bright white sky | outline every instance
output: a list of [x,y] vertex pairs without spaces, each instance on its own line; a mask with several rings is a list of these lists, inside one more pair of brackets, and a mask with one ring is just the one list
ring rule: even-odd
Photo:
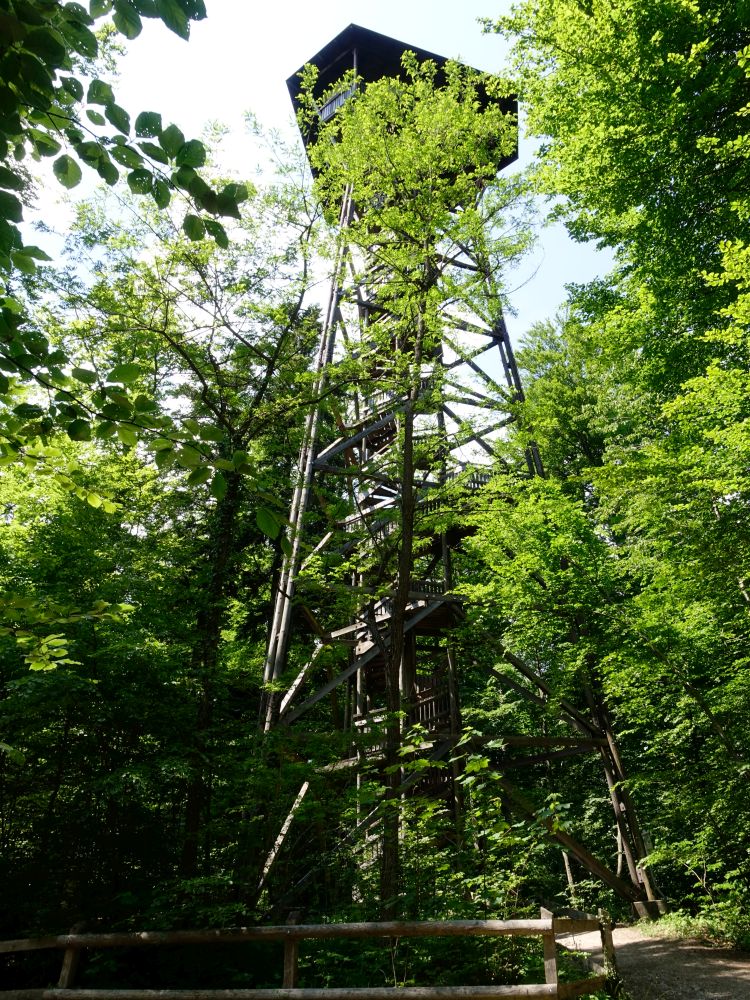
[[[134,115],[141,110],[160,110],[165,122],[173,121],[190,137],[198,137],[207,121],[220,120],[233,131],[226,149],[231,169],[250,173],[255,165],[250,141],[244,134],[243,114],[250,109],[266,127],[295,132],[285,80],[309,58],[351,22],[488,71],[502,71],[505,49],[499,36],[483,34],[476,20],[482,16],[497,16],[510,0],[316,0],[279,0],[255,4],[247,0],[206,0],[208,19],[193,24],[190,42],[184,42],[158,22],[146,21],[142,35],[127,45],[128,52],[116,88],[117,100]],[[535,321],[552,316],[564,297],[563,283],[586,280],[609,267],[609,258],[571,242],[558,226],[545,231],[511,301],[519,316],[508,321],[515,340]],[[521,159],[529,156],[529,143],[521,142]]]

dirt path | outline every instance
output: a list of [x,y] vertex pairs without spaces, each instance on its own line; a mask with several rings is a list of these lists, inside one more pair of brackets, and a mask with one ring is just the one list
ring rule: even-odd
[[[750,955],[725,949],[714,948],[695,940],[680,940],[648,936],[633,928],[619,926],[613,931],[619,972],[632,1000],[750,1000]],[[600,940],[598,932],[558,938],[559,943],[571,949],[590,952],[592,957],[601,959]]]

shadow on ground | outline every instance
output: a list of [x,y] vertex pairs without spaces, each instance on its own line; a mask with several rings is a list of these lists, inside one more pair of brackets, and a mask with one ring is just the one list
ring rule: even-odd
[[[646,936],[634,928],[619,927],[613,932],[619,973],[632,1000],[750,1000],[750,954],[717,948],[695,941]],[[570,949],[588,952],[594,960],[601,959],[599,934],[568,935],[558,942]]]

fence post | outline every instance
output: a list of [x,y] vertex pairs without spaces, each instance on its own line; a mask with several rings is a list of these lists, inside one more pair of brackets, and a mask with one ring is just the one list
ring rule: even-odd
[[609,977],[616,977],[618,973],[613,939],[611,919],[608,912],[599,907],[598,914],[600,926],[604,964],[604,972]]
[[[284,951],[283,980],[282,984],[283,988],[296,988],[298,981],[298,969],[299,939],[295,938],[291,938],[284,941]],[[300,916],[300,911],[292,911],[288,917],[286,923],[292,925],[298,923]]]
[[[546,984],[558,985],[557,955],[554,928],[554,924],[550,931],[543,934],[543,949],[545,980]],[[540,911],[540,918],[553,920],[553,912],[541,906]]]
[[[62,966],[57,986],[58,989],[72,989],[79,964],[81,949],[77,946],[71,945],[66,948],[64,952]],[[70,935],[80,933],[84,928],[84,924],[80,923],[73,926],[70,931]]]

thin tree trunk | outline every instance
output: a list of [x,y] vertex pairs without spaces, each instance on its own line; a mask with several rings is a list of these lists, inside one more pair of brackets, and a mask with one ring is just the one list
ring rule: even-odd
[[[414,408],[420,384],[422,343],[424,332],[424,319],[421,313],[417,317],[411,382],[402,418],[401,507],[401,541],[398,559],[396,588],[391,621],[391,642],[386,664],[386,700],[388,717],[386,726],[384,820],[380,881],[381,916],[383,920],[395,919],[398,914],[399,870],[399,804],[401,727],[399,713],[408,707],[413,693],[413,675],[404,667],[405,639],[404,632],[413,558],[414,526],[416,499],[414,484]],[[408,350],[411,345],[407,344],[401,348]]]
[[241,492],[239,476],[231,474],[228,478],[227,492],[217,505],[214,526],[209,538],[209,577],[204,599],[196,618],[196,642],[193,649],[193,666],[199,682],[199,698],[196,716],[194,744],[189,754],[190,775],[186,795],[184,832],[180,868],[183,877],[193,877],[197,874],[200,842],[204,815],[209,800],[210,766],[207,762],[208,736],[213,720],[219,648],[227,593],[231,577],[232,560]]

